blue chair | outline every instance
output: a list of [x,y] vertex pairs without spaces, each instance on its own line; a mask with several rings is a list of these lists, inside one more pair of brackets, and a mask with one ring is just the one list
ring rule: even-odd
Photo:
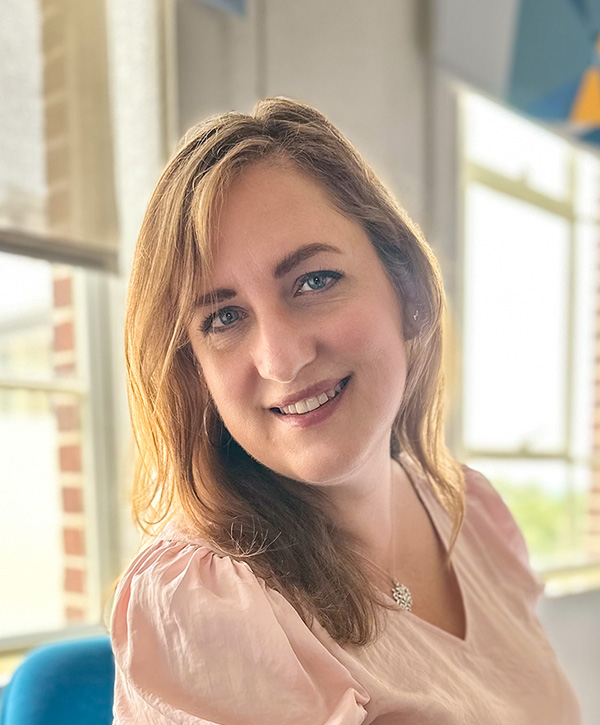
[[31,651],[17,668],[7,686],[2,691],[0,702],[0,725],[110,725],[112,721],[114,678],[114,663],[109,637],[105,635],[83,639],[63,641],[42,646]]

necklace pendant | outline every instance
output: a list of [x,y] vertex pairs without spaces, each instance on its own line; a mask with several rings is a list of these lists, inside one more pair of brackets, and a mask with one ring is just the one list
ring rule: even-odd
[[395,602],[404,610],[411,612],[413,603],[412,596],[408,588],[404,585],[395,580],[393,580],[394,585],[392,589],[392,596]]

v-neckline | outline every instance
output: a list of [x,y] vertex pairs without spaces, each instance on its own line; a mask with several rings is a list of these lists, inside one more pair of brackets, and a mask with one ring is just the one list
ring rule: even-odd
[[[400,610],[400,614],[405,615],[420,625],[459,646],[464,647],[470,646],[472,637],[470,612],[467,592],[461,570],[460,563],[457,567],[457,550],[460,545],[460,536],[456,544],[451,559],[451,568],[462,607],[464,623],[464,639],[430,622],[407,610]],[[419,472],[415,470],[415,464],[405,455],[401,453],[398,462],[409,479],[418,498],[429,517],[445,556],[448,550],[449,542],[446,529],[441,523],[438,517],[440,513],[438,509],[440,505],[428,483]]]

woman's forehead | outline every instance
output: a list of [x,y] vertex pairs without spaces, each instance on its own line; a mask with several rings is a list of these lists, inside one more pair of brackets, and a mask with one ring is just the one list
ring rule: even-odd
[[[332,203],[326,190],[317,182],[290,164],[253,164],[242,172],[231,184],[220,208],[212,245],[216,273],[231,263],[233,258],[244,258],[249,264],[258,253],[262,264],[264,260],[262,253],[290,251],[301,245],[318,243],[343,244],[351,229],[355,234],[363,228],[339,212]],[[275,259],[271,253],[269,259]]]
[[221,207],[221,214],[231,215],[237,212],[252,216],[252,211],[258,215],[268,212],[272,214],[279,208],[284,208],[287,213],[297,208],[306,211],[306,207],[313,207],[315,211],[328,211],[332,213],[339,213],[332,204],[326,188],[291,162],[264,162],[252,164],[239,172],[229,185]]

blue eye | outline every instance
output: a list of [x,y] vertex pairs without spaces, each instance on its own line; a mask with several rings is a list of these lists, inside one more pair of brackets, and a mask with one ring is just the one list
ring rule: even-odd
[[[232,307],[227,307],[221,309],[207,317],[203,322],[201,327],[202,333],[209,334],[212,332],[219,332],[228,327],[232,326],[237,320],[239,318],[239,311]],[[217,318],[223,325],[215,327],[214,322]],[[234,318],[234,314],[238,316]]]
[[237,320],[231,318],[234,314],[238,314],[236,310],[231,308],[226,308],[219,311],[218,316],[219,320],[223,323],[224,326],[228,326]]
[[[308,283],[311,291],[319,291],[333,286],[343,275],[342,271],[332,270],[318,270],[320,271],[311,272],[299,278],[299,289]],[[335,281],[331,284],[327,285],[325,280],[329,279]],[[313,282],[316,286],[311,286]]]

